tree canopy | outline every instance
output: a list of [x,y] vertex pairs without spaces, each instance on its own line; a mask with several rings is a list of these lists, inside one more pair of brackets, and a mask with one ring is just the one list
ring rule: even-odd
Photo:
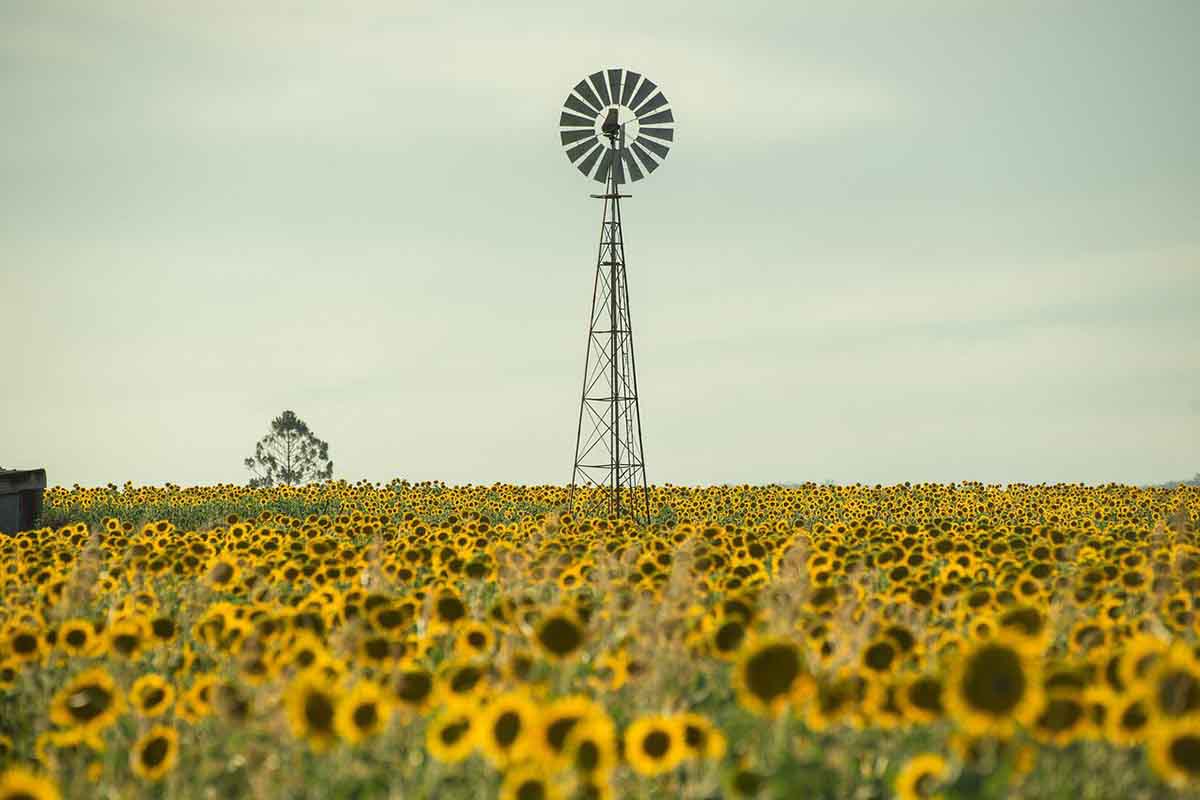
[[267,487],[277,484],[296,485],[315,480],[331,479],[333,465],[328,454],[328,444],[315,436],[306,424],[292,410],[285,410],[282,414],[272,420],[269,433],[257,443],[254,456],[245,459],[244,464],[252,474],[250,487]]

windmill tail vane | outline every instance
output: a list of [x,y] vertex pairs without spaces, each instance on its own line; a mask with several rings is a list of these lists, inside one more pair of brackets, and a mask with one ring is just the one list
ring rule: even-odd
[[645,465],[620,201],[630,196],[619,191],[626,180],[639,181],[659,167],[673,140],[674,117],[663,94],[651,80],[629,70],[611,69],[592,74],[574,87],[564,104],[560,122],[560,138],[569,160],[586,176],[605,185],[605,193],[591,196],[603,200],[604,208],[594,282],[569,503],[572,511],[579,516],[629,517],[641,523],[650,521],[649,493]]

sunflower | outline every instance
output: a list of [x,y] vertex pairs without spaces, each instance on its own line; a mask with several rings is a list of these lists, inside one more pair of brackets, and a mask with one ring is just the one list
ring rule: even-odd
[[475,747],[475,733],[472,715],[459,711],[447,710],[432,721],[426,729],[426,748],[433,758],[444,763],[457,763],[467,758]]
[[932,753],[925,753],[910,758],[895,777],[894,786],[898,800],[931,800],[942,796],[934,793],[939,784],[943,783],[949,776],[949,766],[942,756]]
[[105,631],[105,635],[108,645],[108,651],[130,660],[135,660],[140,656],[150,637],[148,622],[139,616],[125,618],[110,625]]
[[739,704],[756,713],[770,717],[778,716],[810,681],[805,672],[799,646],[790,640],[772,637],[760,640],[745,648],[737,663],[733,677],[733,682]]
[[483,622],[471,621],[459,627],[455,637],[455,645],[458,655],[465,658],[484,657],[490,654],[495,645],[496,638],[492,628]]
[[1035,738],[1044,743],[1059,746],[1063,746],[1084,735],[1090,723],[1087,707],[1077,694],[1057,692],[1045,697],[1042,708],[1032,722],[1032,728]]
[[723,757],[726,750],[726,741],[724,735],[708,718],[696,713],[688,713],[680,716],[680,722],[683,726],[684,742],[687,752],[687,757],[701,760],[720,761]]
[[528,750],[540,721],[538,707],[526,692],[517,690],[500,695],[492,699],[481,716],[479,732],[479,746],[488,761],[498,768],[503,768],[523,757]]
[[148,718],[153,718],[162,715],[171,705],[175,699],[175,690],[162,676],[155,674],[147,674],[138,678],[133,684],[130,691],[130,702],[135,711],[141,716]]
[[534,763],[528,763],[508,771],[501,786],[499,796],[500,800],[556,800],[562,796],[543,767]]
[[569,736],[575,727],[594,719],[607,719],[606,711],[593,700],[583,695],[571,695],[557,699],[541,710],[539,722],[534,741],[544,757],[557,765],[565,766],[567,759],[566,745]]
[[639,717],[627,729],[624,739],[624,755],[630,766],[638,775],[653,776],[673,770],[687,755],[683,728],[678,718],[657,715]]
[[84,738],[92,738],[113,724],[125,709],[125,699],[121,690],[109,673],[102,668],[96,667],[78,674],[55,695],[51,703],[50,718],[53,723],[76,733]]
[[158,781],[174,767],[178,756],[178,733],[172,728],[156,724],[148,730],[133,746],[130,752],[130,767],[135,774],[147,781]]
[[11,767],[0,774],[0,800],[61,800],[61,795],[56,784],[51,778],[39,776],[21,767]]
[[1004,735],[1010,732],[1015,721],[1028,722],[1039,707],[1040,675],[1035,661],[1027,656],[1022,643],[1012,643],[1007,637],[999,636],[975,644],[957,659],[948,681],[944,700],[950,713],[968,733],[976,735],[990,734]]
[[896,644],[889,636],[875,640],[864,649],[861,658],[861,663],[864,668],[876,673],[888,673],[894,668],[898,660],[899,652]]
[[77,657],[88,655],[96,644],[95,629],[91,623],[80,619],[72,619],[63,623],[58,632],[57,644],[66,654]]
[[323,752],[336,742],[338,734],[335,719],[340,697],[338,691],[319,674],[309,671],[292,681],[285,694],[285,701],[289,723],[293,735],[306,740],[314,751]]
[[434,695],[435,683],[434,677],[427,669],[412,665],[399,667],[387,677],[386,682],[390,696],[400,707],[419,712],[426,708]]
[[549,613],[541,619],[536,627],[534,638],[541,651],[553,661],[561,661],[569,658],[581,648],[585,640],[585,629],[574,610],[559,609]]
[[340,737],[351,743],[357,744],[377,734],[385,728],[390,718],[391,708],[378,685],[370,681],[362,680],[357,683],[352,690],[341,699],[337,707],[335,726]]
[[1190,719],[1183,721],[1161,726],[1153,733],[1147,745],[1150,763],[1156,774],[1171,786],[1179,788],[1200,786],[1200,720]]
[[1134,746],[1144,741],[1150,729],[1151,715],[1149,699],[1144,695],[1135,693],[1131,695],[1114,695],[1113,704],[1107,712],[1105,722],[1107,739],[1115,744],[1127,746]]
[[40,661],[45,654],[45,642],[39,630],[25,625],[13,625],[4,635],[0,645],[0,653],[7,651],[12,658],[25,663]]
[[447,706],[463,708],[473,707],[486,693],[488,688],[488,678],[484,663],[471,660],[453,659],[443,663],[438,669],[438,696]]
[[1153,713],[1158,717],[1168,720],[1194,715],[1200,710],[1200,666],[1188,648],[1180,644],[1172,647],[1164,656],[1155,663],[1148,677],[1149,696]]
[[606,785],[610,774],[618,762],[618,740],[615,726],[607,716],[593,716],[572,727],[564,747],[567,762],[577,778],[593,785]]

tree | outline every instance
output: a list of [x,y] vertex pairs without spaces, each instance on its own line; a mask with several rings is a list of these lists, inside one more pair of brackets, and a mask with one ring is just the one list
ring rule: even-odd
[[328,456],[328,445],[313,434],[305,423],[291,410],[285,410],[281,415],[272,420],[270,433],[258,443],[254,457],[245,459],[244,464],[254,475],[250,481],[250,487],[268,487],[277,483],[295,485],[314,480],[331,479],[333,465]]

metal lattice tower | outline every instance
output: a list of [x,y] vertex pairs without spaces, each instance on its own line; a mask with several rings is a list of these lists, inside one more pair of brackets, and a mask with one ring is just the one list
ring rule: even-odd
[[649,522],[650,508],[644,456],[620,201],[631,196],[619,191],[628,178],[637,181],[657,168],[673,140],[673,118],[666,99],[653,82],[634,72],[618,69],[595,73],[577,85],[565,103],[560,123],[562,141],[569,159],[586,175],[605,184],[605,193],[591,196],[603,200],[604,209],[594,283],[570,497],[570,509],[580,516],[630,517],[640,522]]

